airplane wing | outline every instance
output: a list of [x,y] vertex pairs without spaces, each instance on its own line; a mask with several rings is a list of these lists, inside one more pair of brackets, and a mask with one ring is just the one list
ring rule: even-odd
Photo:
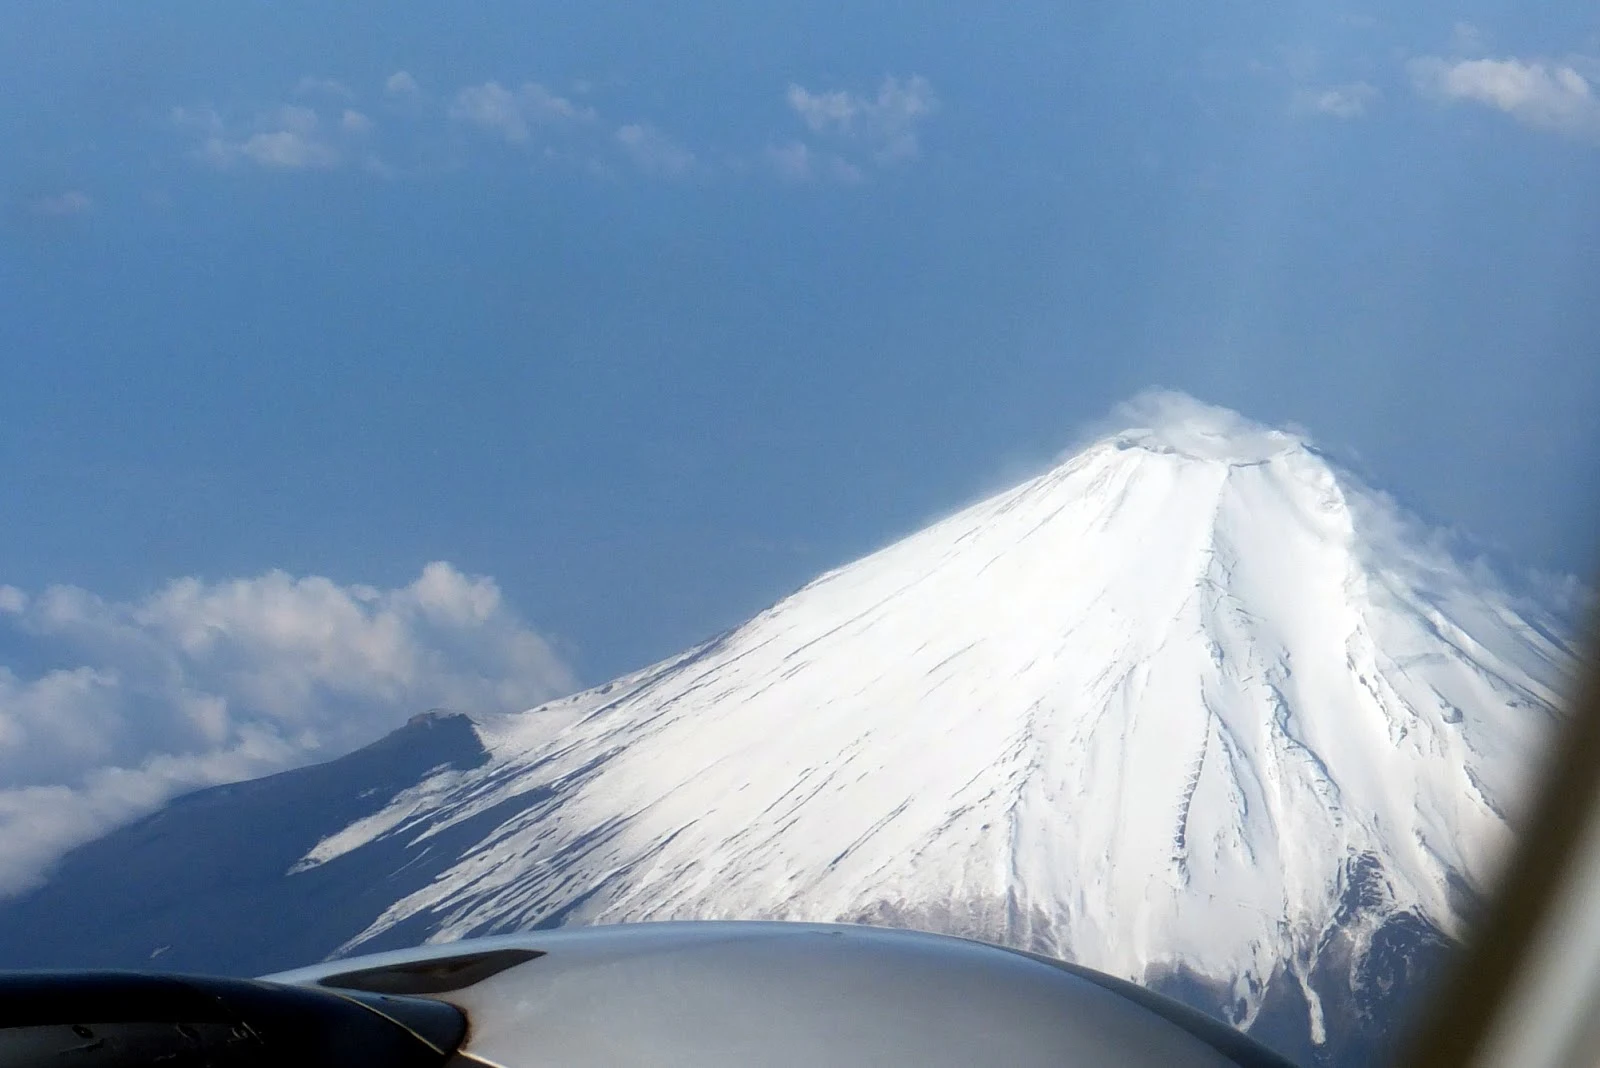
[[260,1065],[532,1068],[551,1065],[816,1066],[1004,1066],[1286,1068],[1289,1062],[1211,1017],[1136,986],[1068,963],[956,938],[846,925],[688,922],[593,927],[490,938],[330,962],[254,980],[87,973],[12,973],[0,978],[0,1066]]

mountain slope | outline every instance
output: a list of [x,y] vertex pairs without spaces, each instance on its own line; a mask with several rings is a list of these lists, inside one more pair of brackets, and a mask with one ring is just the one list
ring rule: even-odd
[[[440,769],[357,820],[338,822],[289,866],[276,892],[288,901],[314,880],[384,902],[325,951],[347,952],[543,925],[694,917],[868,920],[963,933],[1055,954],[1176,992],[1307,1059],[1357,1061],[1382,1040],[1387,1011],[1458,924],[1461,908],[1489,880],[1525,763],[1551,722],[1573,656],[1549,616],[1454,560],[1426,532],[1293,435],[1186,405],[1161,424],[1108,436],[1055,469],[822,578],[745,624],[686,655],[525,714],[473,717],[484,758]],[[427,857],[417,871],[389,862]]]

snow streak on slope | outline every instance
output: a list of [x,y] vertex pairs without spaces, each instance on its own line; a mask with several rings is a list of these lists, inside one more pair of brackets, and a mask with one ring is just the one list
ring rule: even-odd
[[489,762],[436,776],[315,847],[296,870],[322,865],[386,835],[418,843],[493,809],[505,818],[436,881],[396,902],[346,948],[404,934],[441,940],[544,923],[711,917],[878,920],[972,934],[1043,950],[1137,980],[1181,970],[1228,987],[1231,1014],[1249,1024],[1273,975],[1297,976],[1320,1039],[1319,996],[1308,979],[1338,924],[1357,954],[1387,917],[1408,913],[1449,932],[1458,893],[1488,879],[1520,772],[1548,725],[1573,657],[1535,610],[1469,575],[1380,497],[1338,472],[1300,438],[1209,409],[1103,439],[1056,469],[814,582],[743,626],[674,660],[529,713],[478,719]]

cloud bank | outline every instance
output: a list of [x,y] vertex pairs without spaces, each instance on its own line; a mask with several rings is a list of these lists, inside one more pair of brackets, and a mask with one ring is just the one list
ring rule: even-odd
[[381,589],[277,572],[217,583],[181,578],[136,603],[108,601],[77,587],[56,586],[35,595],[0,585],[0,639],[36,666],[31,674],[0,664],[0,894],[32,886],[64,851],[154,808],[178,792],[276,771],[333,756],[370,741],[429,706],[486,711],[526,708],[576,688],[572,672],[546,641],[506,606],[495,583],[438,561],[403,588]]
[[1437,57],[1423,57],[1412,61],[1409,67],[1414,86],[1424,95],[1446,103],[1472,103],[1499,110],[1527,126],[1577,137],[1600,137],[1600,103],[1587,78],[1569,63],[1503,58],[1444,59]]
[[[538,81],[471,83],[441,94],[426,93],[412,74],[400,69],[364,90],[334,78],[307,76],[292,88],[292,102],[245,111],[224,111],[209,105],[174,107],[168,112],[172,127],[191,137],[191,157],[220,171],[266,170],[280,173],[329,171],[358,166],[384,178],[452,170],[473,160],[489,145],[489,159],[505,159],[495,145],[508,146],[539,166],[568,165],[585,174],[613,181],[621,171],[668,181],[747,173],[753,165],[787,182],[860,183],[874,171],[905,164],[921,156],[920,130],[941,106],[930,82],[922,76],[886,76],[873,93],[789,85],[783,95],[791,123],[798,119],[802,136],[777,131],[765,148],[693,148],[659,124],[624,115],[606,114],[587,97],[594,87],[577,81],[568,96]],[[447,127],[460,131],[459,137],[437,137]]]

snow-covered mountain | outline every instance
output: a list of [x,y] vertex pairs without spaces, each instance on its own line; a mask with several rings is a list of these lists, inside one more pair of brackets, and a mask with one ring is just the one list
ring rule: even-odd
[[[231,803],[209,790],[73,855],[42,891],[0,907],[0,955],[72,957],[43,963],[196,964],[186,907],[211,939],[233,909],[284,917],[268,932],[241,918],[238,941],[325,955],[554,924],[680,918],[846,919],[955,932],[1040,950],[1172,991],[1311,1060],[1368,1057],[1397,1005],[1491,877],[1527,764],[1550,725],[1575,658],[1554,615],[1449,553],[1443,540],[1332,464],[1297,434],[1257,427],[1228,412],[1169,401],[1160,420],[1106,436],[1050,471],[821,578],[736,629],[639,673],[524,713],[424,720],[386,742],[396,756],[316,780],[341,798],[322,819],[297,798],[318,768],[242,786],[265,828],[239,878],[215,874],[228,856],[183,855],[177,842],[197,820],[224,835]],[[169,838],[171,861],[135,867],[164,904],[155,923],[125,908],[132,934],[113,936],[122,960],[95,959],[83,925],[97,880]],[[221,966],[264,968],[293,962],[227,948]],[[298,912],[317,911],[315,944],[283,932]],[[196,872],[208,871],[202,901],[169,900]],[[284,805],[306,818],[274,827],[270,814]],[[425,738],[450,738],[432,761]]]

